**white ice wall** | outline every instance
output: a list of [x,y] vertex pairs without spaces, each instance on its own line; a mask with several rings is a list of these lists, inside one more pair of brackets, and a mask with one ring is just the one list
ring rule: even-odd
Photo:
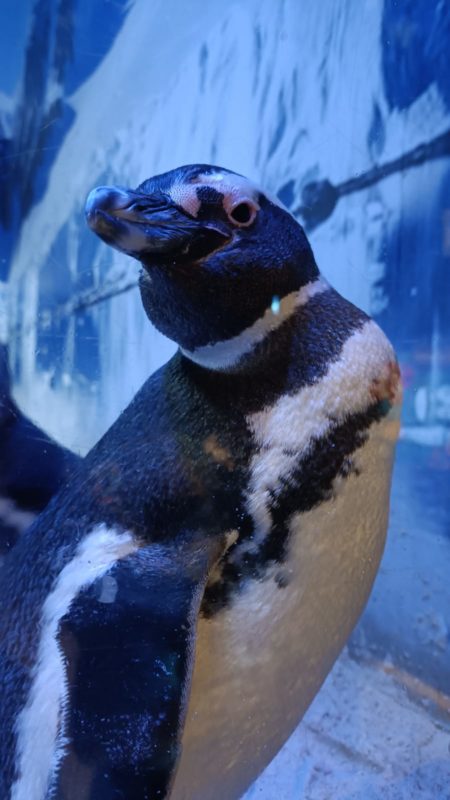
[[[136,0],[111,50],[90,79],[69,100],[77,116],[55,160],[46,193],[23,225],[11,272],[15,333],[12,344],[23,366],[16,393],[23,407],[58,439],[83,452],[114,419],[149,373],[172,353],[172,346],[152,330],[142,311],[136,290],[99,306],[92,312],[100,334],[101,374],[93,386],[79,385],[69,369],[65,380],[56,382],[37,370],[35,360],[40,272],[62,227],[72,225],[72,251],[65,251],[75,270],[87,267],[79,253],[80,242],[93,235],[85,230],[81,211],[86,193],[100,181],[134,186],[147,176],[189,162],[219,163],[253,177],[273,192],[294,178],[297,199],[304,183],[315,178],[327,178],[335,184],[372,166],[367,137],[374,101],[380,106],[387,127],[383,158],[390,159],[432,135],[445,124],[445,110],[433,88],[410,109],[407,120],[387,109],[382,86],[379,43],[382,3],[366,0],[356,3],[340,0],[301,4],[294,0],[276,0],[152,2]],[[321,269],[342,293],[364,308],[378,310],[386,300],[370,290],[386,266],[379,261],[377,242],[399,214],[400,203],[414,203],[414,193],[405,199],[403,178],[395,176],[376,187],[341,200],[330,220],[313,233],[312,241]],[[97,284],[137,275],[136,264],[98,244]]]

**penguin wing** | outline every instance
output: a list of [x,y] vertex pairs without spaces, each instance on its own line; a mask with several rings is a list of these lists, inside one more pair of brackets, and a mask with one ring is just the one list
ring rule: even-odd
[[71,797],[82,797],[86,800],[112,800],[119,797],[143,800],[162,800],[168,796],[180,753],[180,743],[188,699],[194,656],[197,617],[211,560],[211,543],[204,539],[199,545],[168,547],[158,545],[146,546],[115,564],[107,574],[79,594],[61,623],[59,638],[67,669],[67,693],[65,707],[64,751],[52,797],[62,800]]

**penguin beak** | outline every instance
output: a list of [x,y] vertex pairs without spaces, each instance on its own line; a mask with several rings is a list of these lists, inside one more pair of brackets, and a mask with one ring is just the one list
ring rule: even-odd
[[173,259],[189,256],[193,258],[217,248],[231,237],[224,226],[197,220],[180,211],[167,195],[147,195],[136,191],[115,187],[101,186],[91,191],[86,201],[85,212],[88,225],[102,240],[120,251],[138,259],[144,263],[156,260]]

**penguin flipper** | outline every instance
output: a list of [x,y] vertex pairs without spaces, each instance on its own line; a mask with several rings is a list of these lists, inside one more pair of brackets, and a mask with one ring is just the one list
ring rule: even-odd
[[79,594],[61,623],[59,639],[67,667],[68,686],[65,739],[67,744],[52,797],[58,800],[81,796],[87,800],[112,800],[119,797],[147,800],[162,800],[168,796],[180,754],[180,743],[188,699],[195,649],[196,623],[211,558],[211,545],[204,539],[200,546],[183,550],[158,545],[146,546],[115,564],[105,576]]

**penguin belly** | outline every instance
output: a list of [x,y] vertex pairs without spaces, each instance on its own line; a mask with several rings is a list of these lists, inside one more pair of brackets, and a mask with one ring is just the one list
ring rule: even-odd
[[[326,677],[354,627],[368,599],[382,557],[388,520],[390,483],[394,449],[399,427],[399,407],[395,404],[389,414],[370,426],[366,440],[352,455],[352,471],[335,478],[331,497],[308,511],[291,516],[287,554],[282,563],[272,565],[261,580],[249,580],[213,618],[200,617],[192,686],[183,738],[182,754],[170,800],[237,800],[272,759],[298,724]],[[292,445],[292,434],[286,426],[286,444]],[[272,452],[272,462],[281,462],[280,453]]]

